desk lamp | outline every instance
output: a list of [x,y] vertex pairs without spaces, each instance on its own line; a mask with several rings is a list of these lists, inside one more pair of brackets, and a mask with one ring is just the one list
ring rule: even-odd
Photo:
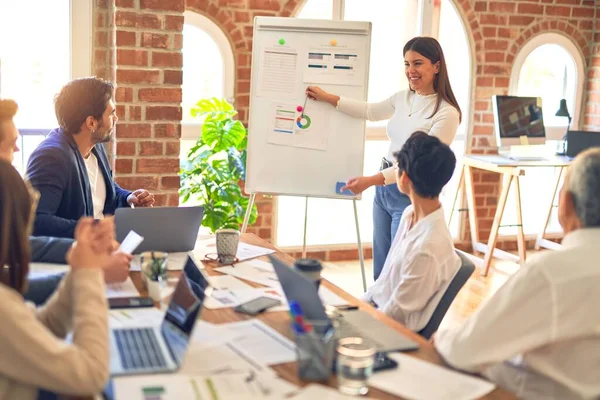
[[564,154],[566,150],[566,145],[567,135],[569,131],[572,118],[569,113],[566,101],[566,99],[561,99],[560,101],[560,105],[559,109],[556,113],[555,116],[562,117],[567,117],[568,119],[568,123],[567,130],[562,140],[562,149],[561,154]]

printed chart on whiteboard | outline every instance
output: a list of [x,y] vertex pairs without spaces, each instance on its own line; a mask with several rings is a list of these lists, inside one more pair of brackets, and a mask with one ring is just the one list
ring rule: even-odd
[[359,56],[358,51],[344,48],[337,48],[333,46],[328,46],[309,50],[307,60],[304,66],[303,82],[310,83],[360,86],[363,78],[363,71],[360,70],[362,62],[359,62]]
[[315,102],[310,102],[310,106],[305,103],[299,104],[288,102],[273,102],[270,111],[271,128],[267,140],[270,143],[284,146],[288,146],[312,149],[317,150],[327,150],[328,126],[324,108],[326,105]]
[[281,97],[282,95],[289,96],[295,94],[297,89],[296,87],[298,68],[297,61],[298,55],[296,50],[288,46],[284,48],[265,48],[261,54],[260,82],[258,88],[258,96],[265,97]]

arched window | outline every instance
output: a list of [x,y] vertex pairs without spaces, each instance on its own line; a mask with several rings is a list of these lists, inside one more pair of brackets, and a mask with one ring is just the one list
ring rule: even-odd
[[[534,37],[524,45],[517,55],[511,72],[510,95],[541,97],[546,138],[552,140],[561,140],[566,132],[568,122],[568,118],[554,116],[559,109],[560,99],[565,99],[572,119],[570,129],[578,129],[581,112],[585,72],[583,58],[575,44],[565,36],[555,33],[544,33]],[[539,206],[539,198],[550,198],[552,187],[547,183],[552,181],[556,171],[551,168],[528,168],[524,177],[521,178],[521,201],[523,209],[523,227],[526,234],[534,234],[538,232],[546,216],[547,210]],[[502,225],[511,225],[516,205],[513,194],[509,196]],[[557,217],[553,212],[547,232],[561,232]],[[516,234],[516,228],[505,227],[500,230],[501,234]]]
[[195,12],[187,11],[184,14],[183,41],[183,50],[182,121],[182,130],[180,158],[184,160],[200,134],[200,123],[190,115],[190,108],[200,100],[214,97],[227,99],[233,102],[235,76],[234,71],[235,65],[233,52],[229,41],[221,28],[209,19]]
[[[419,2],[412,0],[377,0],[377,7],[365,0],[306,0],[296,18],[359,20],[372,22],[372,35],[368,100],[381,101],[397,91],[409,88],[404,72],[403,46],[409,39],[420,34],[432,35],[432,32],[420,32],[424,25],[435,27],[447,57],[450,79],[465,117],[452,147],[459,155],[463,155],[468,121],[471,84],[471,61],[470,48],[462,22],[450,0],[443,0],[433,23],[425,24],[418,21],[432,18],[431,13],[424,13],[416,19]],[[308,208],[307,245],[356,244],[356,238],[352,201],[310,198]],[[305,198],[300,197],[279,196],[277,208],[277,246],[302,246]],[[364,175],[370,175],[376,172],[382,156],[386,154],[389,144],[385,131],[386,121],[367,122],[364,168]],[[375,189],[363,191],[362,200],[357,203],[362,242],[371,242],[373,225],[372,208]],[[451,181],[442,196],[445,208],[450,207],[456,181]],[[458,236],[458,217],[451,228],[453,235]]]
[[[21,152],[15,155],[14,165],[22,173],[26,166],[30,154],[49,131],[57,126],[53,103],[54,97],[65,83],[73,78],[91,75],[92,60],[91,52],[92,20],[92,0],[73,1],[69,0],[33,0],[28,2],[0,1],[0,97],[14,99],[19,104],[19,111],[14,121],[21,132],[20,146]],[[41,35],[39,29],[48,26],[48,21],[52,21],[52,29],[44,29]],[[39,28],[36,34],[31,31],[32,27]]]

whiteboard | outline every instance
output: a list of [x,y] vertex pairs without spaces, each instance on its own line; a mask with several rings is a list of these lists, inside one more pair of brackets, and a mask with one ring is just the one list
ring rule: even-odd
[[306,99],[305,90],[308,85],[317,85],[328,92],[354,99],[367,101],[371,29],[371,22],[313,20],[273,17],[255,17],[254,26],[249,113],[246,192],[332,198],[358,199],[361,195],[349,196],[336,193],[336,184],[363,174],[365,138],[365,120],[349,117],[329,104]]

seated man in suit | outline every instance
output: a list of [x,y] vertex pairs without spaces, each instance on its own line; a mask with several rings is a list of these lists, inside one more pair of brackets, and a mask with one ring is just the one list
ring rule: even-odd
[[[36,237],[30,236],[29,241],[31,262],[67,264],[66,256],[74,241],[74,239],[50,237]],[[12,164],[14,153],[20,151],[17,144],[19,135],[13,119],[18,109],[17,103],[12,100],[0,100],[0,159]],[[43,304],[46,300],[56,289],[64,274],[54,274],[29,278],[28,288],[25,294],[25,299],[39,305]],[[109,283],[122,282],[128,277],[129,267],[131,256],[116,251],[110,258],[110,262],[104,270],[105,281]]]
[[446,362],[455,368],[482,374],[500,386],[515,393],[519,398],[534,399],[600,399],[600,306],[600,262],[600,149],[592,149],[580,154],[568,170],[559,197],[558,217],[565,234],[560,250],[546,251],[530,259],[472,316],[458,328],[436,333],[434,339],[436,349]]
[[399,190],[410,198],[412,204],[404,211],[381,274],[376,281],[363,296],[363,300],[369,302],[413,331],[419,331],[427,325],[444,292],[459,269],[461,262],[454,248],[452,237],[448,230],[439,196],[443,187],[451,179],[456,163],[456,159],[451,149],[437,138],[422,132],[415,132],[406,142],[400,151],[394,154],[397,161],[398,171],[396,179]]
[[117,207],[140,206],[153,206],[154,196],[145,190],[139,189],[133,192],[123,189],[114,182],[107,155],[103,144],[111,140],[117,120],[115,105],[113,99],[114,89],[112,83],[96,78],[80,78],[72,81],[65,85],[55,99],[55,111],[60,128],[53,130],[31,155],[27,169],[27,178],[41,194],[33,231],[34,236],[51,236],[72,238],[77,221],[81,216],[92,216],[97,219],[103,218],[104,214],[114,214]]

